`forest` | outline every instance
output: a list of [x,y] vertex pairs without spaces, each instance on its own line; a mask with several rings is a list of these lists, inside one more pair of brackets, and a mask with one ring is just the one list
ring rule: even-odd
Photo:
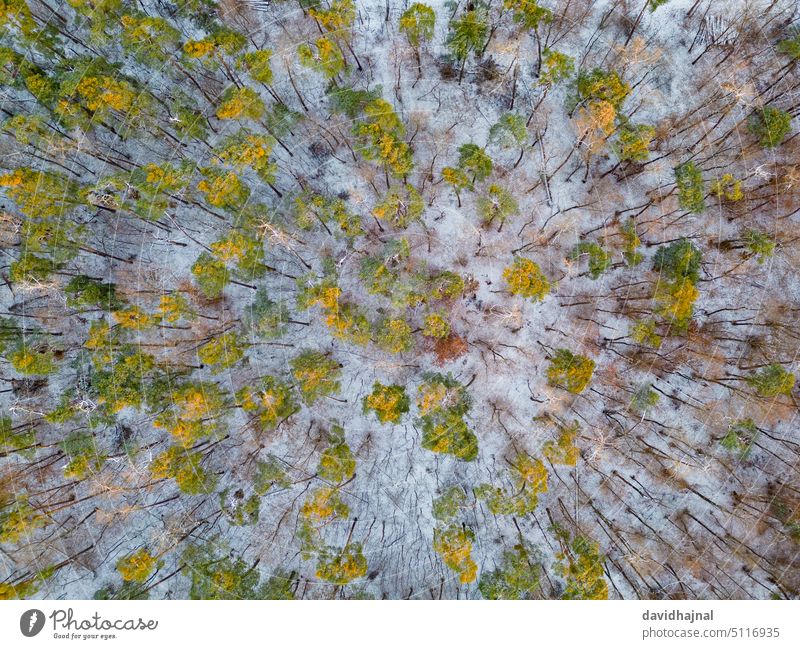
[[0,599],[800,599],[800,448],[797,376],[800,352],[800,4],[791,0],[0,0]]

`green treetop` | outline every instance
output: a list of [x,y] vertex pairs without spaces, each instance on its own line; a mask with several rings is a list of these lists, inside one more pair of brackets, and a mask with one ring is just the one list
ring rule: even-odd
[[412,47],[419,48],[422,42],[431,40],[433,36],[436,16],[434,10],[427,5],[416,2],[403,12],[399,21],[399,28],[405,35]]
[[760,396],[772,398],[781,395],[790,396],[795,383],[795,375],[786,370],[778,363],[773,363],[752,374],[746,381],[754,387]]
[[759,139],[759,144],[764,148],[774,148],[780,144],[791,129],[791,115],[774,106],[764,106],[761,110],[756,110],[749,120],[748,125],[749,130]]
[[319,398],[333,394],[341,388],[339,380],[341,373],[340,364],[326,354],[313,350],[307,350],[290,360],[290,365],[293,375],[299,386],[302,395],[307,404],[311,405]]
[[502,562],[493,572],[483,572],[479,581],[479,589],[483,598],[491,600],[519,600],[532,599],[538,586],[541,566],[534,558],[534,553],[525,543],[521,542],[503,553]]
[[569,349],[558,349],[550,361],[550,365],[545,372],[549,383],[554,386],[560,387],[572,393],[578,394],[584,391],[590,382],[595,366],[594,361],[585,356],[574,354]]
[[410,403],[404,387],[401,385],[384,385],[379,382],[375,382],[371,393],[364,398],[364,412],[373,411],[381,423],[398,423],[403,415],[408,412]]

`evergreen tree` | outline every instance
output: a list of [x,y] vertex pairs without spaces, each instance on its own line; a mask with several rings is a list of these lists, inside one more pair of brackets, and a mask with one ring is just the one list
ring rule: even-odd
[[678,191],[679,204],[682,208],[695,213],[702,213],[705,209],[705,190],[701,171],[696,166],[693,162],[690,161],[677,166],[674,170]]
[[611,257],[597,242],[591,241],[584,241],[575,245],[570,255],[570,260],[577,260],[584,254],[588,255],[589,265],[589,274],[592,279],[596,279],[610,267],[612,263]]
[[427,5],[417,2],[415,2],[406,9],[401,16],[399,22],[399,28],[405,35],[410,45],[417,51],[423,42],[431,40],[433,36],[436,16],[434,10]]
[[290,360],[290,365],[293,375],[299,386],[302,396],[309,406],[321,397],[328,396],[340,390],[339,378],[341,374],[340,364],[324,353],[312,350],[307,350]]
[[457,17],[452,19],[449,26],[450,30],[447,39],[447,46],[454,59],[460,63],[459,84],[462,80],[466,61],[471,53],[481,53],[487,41],[489,31],[487,11],[483,5],[470,4],[468,9]]
[[748,383],[754,387],[759,395],[763,397],[772,398],[782,395],[790,396],[795,383],[795,375],[786,370],[778,363],[773,363],[754,373],[747,379]]
[[555,555],[559,561],[556,565],[556,573],[566,578],[566,586],[561,599],[576,600],[593,600],[608,599],[608,586],[604,578],[604,572],[603,568],[604,558],[600,553],[598,544],[585,536],[577,535],[572,538],[565,530],[556,526],[556,535],[562,550]]
[[551,287],[550,283],[537,264],[531,260],[523,257],[515,257],[512,265],[503,270],[503,277],[507,283],[511,294],[533,299],[535,301],[541,301],[549,292]]
[[379,382],[375,382],[371,393],[364,398],[364,412],[373,411],[381,423],[398,423],[403,415],[409,411],[409,399],[403,386],[399,385],[384,385]]
[[524,542],[520,542],[510,550],[504,552],[501,565],[491,572],[484,572],[479,581],[479,589],[484,599],[495,600],[516,600],[533,599],[533,595],[539,584],[540,565],[535,561],[533,552]]
[[576,394],[583,392],[589,384],[596,364],[587,357],[575,354],[569,350],[564,348],[556,350],[555,354],[551,359],[546,374],[548,381],[551,385],[559,387]]
[[759,144],[764,148],[774,148],[780,144],[791,129],[791,115],[783,111],[776,107],[767,105],[753,113],[748,122],[748,128],[759,140]]
[[452,454],[459,459],[469,461],[476,459],[478,450],[478,440],[463,418],[469,410],[471,402],[465,388],[449,376],[438,374],[427,375],[425,382],[419,386],[417,404],[421,416],[419,422],[423,430],[422,447],[436,453]]

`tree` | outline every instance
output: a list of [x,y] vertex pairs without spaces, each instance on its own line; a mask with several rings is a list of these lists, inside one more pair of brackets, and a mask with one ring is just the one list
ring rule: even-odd
[[477,499],[485,502],[491,513],[498,515],[514,515],[523,516],[534,511],[538,504],[539,495],[548,491],[548,472],[543,462],[537,458],[533,458],[526,454],[520,452],[511,464],[511,478],[514,488],[510,491],[500,487],[484,483],[475,487],[474,492]]
[[340,390],[339,378],[341,374],[341,365],[324,353],[313,350],[306,350],[289,361],[293,376],[298,383],[302,396],[309,406],[321,397],[328,396]]
[[277,166],[271,159],[274,140],[270,136],[251,133],[242,128],[234,135],[227,138],[222,145],[215,152],[218,156],[220,161],[238,170],[249,168],[253,169],[264,182],[270,183],[274,181]]
[[611,103],[605,100],[592,99],[579,107],[575,122],[576,130],[581,144],[585,150],[585,156],[588,162],[591,156],[601,152],[609,138],[615,131],[615,122],[617,115],[615,108]]
[[387,352],[394,354],[410,351],[414,345],[411,326],[404,320],[400,318],[385,318],[376,323],[374,330],[375,342],[378,347]]
[[523,29],[536,31],[541,23],[550,23],[553,19],[553,14],[551,10],[545,7],[541,7],[535,0],[504,0],[504,8],[513,10],[513,16],[514,22],[518,23]]
[[596,279],[610,267],[612,263],[611,257],[597,242],[591,241],[584,241],[575,245],[570,254],[570,259],[574,261],[579,259],[584,254],[588,255],[589,263],[589,274],[592,279]]
[[224,262],[216,258],[209,253],[204,251],[198,257],[190,270],[195,277],[199,287],[204,296],[210,299],[214,299],[219,297],[230,280],[230,273]]
[[200,346],[197,352],[199,360],[205,365],[211,366],[211,374],[216,374],[235,365],[245,357],[245,344],[240,335],[234,331],[229,331],[211,339],[207,344]]
[[333,79],[346,69],[345,61],[341,49],[337,46],[335,42],[324,36],[317,39],[313,45],[309,43],[303,43],[298,46],[297,51],[301,64],[322,74],[329,79]]
[[43,527],[48,523],[47,518],[39,511],[30,505],[27,494],[23,493],[10,502],[0,502],[0,543],[16,544],[24,538],[28,539],[36,529]]
[[241,210],[250,195],[250,191],[237,174],[232,171],[208,167],[200,170],[204,178],[198,183],[197,189],[205,195],[205,199],[211,206],[224,208],[237,212]]
[[693,162],[689,161],[674,168],[675,177],[678,190],[678,197],[680,206],[684,209],[694,213],[702,213],[705,209],[705,190],[701,171],[696,166]]
[[653,269],[667,280],[674,280],[687,279],[694,283],[698,281],[702,258],[700,250],[689,240],[684,238],[660,247],[655,254]]
[[183,384],[174,385],[168,392],[165,406],[153,422],[154,426],[168,430],[176,440],[185,448],[191,448],[199,440],[209,437],[221,437],[225,430],[224,423],[224,413],[229,404],[228,394],[216,383],[191,381]]
[[751,418],[734,421],[730,424],[727,432],[720,442],[723,448],[732,452],[741,460],[746,459],[750,453],[753,444],[759,433],[758,429]]
[[549,293],[551,286],[549,281],[536,263],[528,258],[516,256],[512,265],[505,268],[503,272],[503,277],[507,283],[511,294],[533,299],[535,301],[541,301]]
[[215,25],[208,36],[198,40],[189,40],[184,43],[183,50],[187,58],[200,60],[203,64],[212,69],[216,69],[225,56],[234,56],[246,46],[247,42],[246,37],[240,33],[223,26]]
[[187,548],[182,557],[183,573],[190,581],[189,598],[195,600],[244,600],[255,599],[259,578],[259,572],[244,562],[241,557],[217,555],[212,544],[201,545],[192,545]]
[[579,422],[575,421],[570,424],[558,426],[558,437],[556,441],[549,440],[543,445],[542,450],[544,457],[551,462],[555,464],[562,464],[568,466],[575,466],[579,456],[579,450],[576,444],[576,438],[580,430]]
[[777,51],[790,57],[791,59],[800,60],[800,29],[795,29],[790,36],[780,41],[777,46]]
[[216,117],[221,120],[246,119],[257,120],[261,118],[265,110],[264,103],[256,92],[249,87],[243,86],[241,87],[230,87],[221,95],[221,101],[216,110]]
[[450,334],[451,326],[444,314],[440,313],[430,313],[425,317],[424,324],[422,331],[423,335],[430,338],[439,339],[445,338]]
[[418,72],[418,80],[422,75],[420,48],[423,43],[432,39],[434,34],[436,15],[434,10],[427,5],[417,2],[410,6],[404,11],[399,20],[399,30],[404,33],[416,56]]
[[700,294],[695,285],[698,280],[701,263],[701,252],[687,239],[681,239],[658,249],[654,258],[654,268],[660,275],[653,298],[659,303],[659,313],[679,331],[685,330],[691,320],[694,303]]
[[662,316],[674,327],[677,332],[686,331],[693,314],[693,306],[699,295],[699,291],[689,278],[685,278],[663,283],[658,283],[653,297],[658,304],[658,313]]
[[495,184],[491,184],[488,188],[486,194],[479,196],[477,202],[478,210],[483,222],[487,227],[497,220],[501,229],[505,221],[512,216],[518,214],[519,208],[517,201],[510,192]]
[[334,337],[362,346],[366,345],[370,339],[371,326],[364,310],[354,304],[345,302],[339,302],[336,309],[329,312],[326,317],[326,323],[330,328]]
[[93,435],[75,431],[61,441],[60,446],[69,461],[64,468],[64,477],[73,478],[80,480],[99,472],[106,460],[106,456],[98,448]]
[[773,148],[779,145],[791,129],[791,115],[773,106],[766,105],[759,110],[755,111],[748,121],[748,128],[752,134],[756,136],[759,140],[759,144],[764,148]]
[[306,520],[317,524],[333,518],[341,519],[348,518],[350,510],[348,506],[341,498],[339,488],[321,487],[312,492],[301,508],[301,514]]
[[381,423],[398,423],[403,415],[409,411],[409,399],[403,385],[385,385],[376,381],[373,386],[372,392],[364,398],[364,412],[373,411]]
[[495,142],[504,148],[521,147],[526,142],[528,135],[524,118],[516,113],[504,113],[498,120],[489,130],[489,142]]
[[542,64],[539,73],[539,83],[543,85],[551,86],[569,78],[573,74],[574,68],[574,59],[571,57],[561,52],[545,48],[543,52]]
[[459,275],[451,271],[442,271],[431,276],[428,281],[428,285],[431,297],[437,300],[452,300],[461,297],[465,289],[465,283],[463,278]]
[[131,345],[124,345],[117,354],[113,355],[110,362],[101,369],[97,370],[93,379],[93,386],[96,390],[98,402],[105,405],[111,413],[115,413],[126,407],[140,408],[144,404],[152,402],[157,395],[159,385],[156,380],[161,372],[152,355],[143,352]]
[[484,149],[473,143],[467,143],[460,146],[458,150],[459,154],[458,166],[468,177],[471,176],[470,187],[477,181],[483,181],[491,174],[493,166],[492,160],[486,153]]
[[120,18],[120,24],[122,28],[121,41],[122,47],[130,51],[137,60],[149,66],[157,69],[164,65],[174,54],[180,41],[180,32],[166,20],[157,16],[148,16],[142,13],[137,12],[124,15]]
[[446,566],[458,574],[460,583],[465,584],[473,582],[477,575],[477,565],[471,557],[472,543],[475,537],[471,529],[452,523],[446,527],[438,527],[434,529],[434,535],[433,548],[442,558]]
[[730,173],[726,173],[712,184],[711,191],[714,194],[720,199],[730,202],[736,202],[742,200],[744,196],[742,189],[742,181],[738,180]]
[[348,481],[355,475],[356,461],[344,437],[344,429],[339,425],[334,423],[329,434],[329,445],[322,453],[317,471],[318,476],[329,483],[338,484]]
[[329,232],[327,224],[336,224],[347,237],[355,237],[363,232],[359,216],[349,211],[344,201],[340,198],[331,198],[318,194],[305,192],[294,199],[294,217],[299,227],[305,230],[310,229],[315,223],[319,223]]
[[658,393],[654,390],[650,384],[641,384],[634,392],[631,401],[631,407],[634,411],[643,415],[656,406],[660,398]]
[[620,161],[643,162],[649,159],[650,154],[649,147],[655,136],[655,130],[652,126],[641,124],[634,124],[625,119],[618,130],[618,142],[616,152]]
[[159,563],[158,558],[150,554],[147,548],[143,547],[121,558],[115,566],[125,582],[144,583],[149,577],[153,570],[157,568]]
[[421,416],[419,422],[423,430],[422,447],[436,453],[451,454],[464,461],[472,461],[477,458],[478,446],[477,438],[467,425],[463,418],[469,410],[471,402],[465,388],[451,377],[438,374],[428,374],[424,383],[419,386],[417,404]]
[[356,579],[364,576],[367,572],[367,562],[360,543],[350,543],[341,550],[330,548],[320,555],[315,576],[321,580],[338,585],[345,585]]
[[460,190],[467,188],[472,189],[472,185],[466,173],[462,169],[447,166],[442,169],[442,179],[452,187],[456,195],[459,207],[461,207]]
[[391,172],[395,177],[402,178],[408,175],[413,167],[413,160],[411,148],[404,140],[405,134],[405,126],[388,102],[379,98],[368,103],[364,108],[364,117],[358,120],[353,127],[353,132],[360,141],[359,149],[366,159],[379,161],[387,172]]
[[352,24],[356,14],[354,0],[330,0],[329,8],[325,8],[322,2],[312,2],[308,8],[309,15],[317,21],[325,31],[345,36],[348,29]]
[[267,85],[271,84],[273,79],[273,72],[271,66],[272,51],[269,49],[260,49],[255,51],[243,53],[238,57],[236,62],[237,68],[245,70],[250,76],[254,80]]
[[420,219],[424,210],[424,202],[418,191],[411,185],[406,185],[401,188],[393,188],[389,190],[383,200],[373,209],[372,214],[379,220],[388,222],[394,227],[401,229],[407,228],[409,224]]
[[197,452],[192,452],[180,446],[171,446],[155,458],[149,467],[153,478],[157,480],[171,478],[175,480],[177,485],[182,492],[191,495],[206,493],[211,493],[216,485],[216,477],[201,467],[202,455]]
[[745,246],[751,255],[757,255],[757,263],[764,264],[765,260],[773,255],[776,244],[774,240],[766,233],[753,230],[747,230],[744,235]]
[[634,342],[640,345],[646,345],[655,349],[661,348],[661,338],[656,330],[656,323],[652,320],[641,320],[634,322],[628,335],[632,338]]
[[24,457],[28,458],[32,457],[35,453],[36,438],[34,430],[15,430],[10,417],[0,416],[0,454],[9,456],[13,453],[17,452]]
[[562,599],[573,600],[595,600],[608,599],[608,586],[604,578],[604,558],[599,551],[599,544],[580,534],[571,539],[569,533],[556,525],[555,530],[561,549],[555,556],[560,561],[556,565],[556,573],[566,578],[566,586],[562,595]]
[[253,480],[253,487],[257,495],[264,496],[273,488],[282,489],[288,489],[292,483],[279,459],[273,455],[269,455],[265,461],[258,461],[256,471]]
[[237,401],[245,412],[256,414],[262,426],[267,430],[271,430],[300,410],[300,406],[296,403],[292,390],[291,385],[273,376],[267,376],[262,378],[257,386],[245,386],[236,393]]
[[56,368],[53,352],[46,348],[37,347],[21,342],[14,351],[9,354],[8,359],[17,372],[24,375],[34,375],[45,376],[54,372]]
[[456,486],[452,486],[444,491],[441,495],[433,500],[432,513],[435,519],[446,522],[450,521],[458,515],[459,511],[467,506],[467,501],[466,494],[463,488]]
[[628,266],[636,266],[641,263],[644,259],[643,255],[638,251],[641,241],[636,231],[636,225],[634,219],[629,219],[621,228],[621,232],[623,239],[623,256]]
[[90,131],[99,123],[115,122],[117,115],[124,120],[123,126],[128,129],[142,128],[149,122],[148,118],[152,111],[152,99],[149,93],[140,87],[137,81],[120,73],[120,71],[101,57],[74,60],[69,71],[60,78],[54,110],[65,123]]
[[73,308],[94,307],[106,311],[118,311],[124,307],[124,301],[117,296],[115,283],[103,283],[92,279],[85,275],[79,275],[72,278],[64,287],[64,292],[67,297],[66,305]]
[[617,113],[622,104],[631,92],[631,88],[629,84],[623,81],[615,70],[605,71],[600,68],[596,68],[590,71],[581,71],[578,75],[576,82],[577,102],[603,101],[609,103]]
[[220,492],[219,496],[220,508],[231,526],[239,527],[255,525],[259,521],[261,500],[257,494],[252,494],[248,497],[245,497],[245,493],[243,489],[236,489],[226,488]]
[[295,600],[295,595],[292,586],[294,582],[294,573],[289,574],[283,571],[278,571],[267,579],[258,591],[258,599],[265,600]]
[[472,52],[481,53],[487,40],[489,30],[487,22],[487,12],[483,6],[470,4],[468,9],[456,18],[452,19],[449,26],[450,30],[447,39],[447,46],[455,60],[460,62],[459,83],[461,83],[467,58]]
[[331,110],[336,113],[342,114],[353,120],[363,115],[366,106],[381,97],[381,87],[379,86],[371,90],[367,89],[358,89],[344,85],[333,85],[326,90],[328,96]]
[[85,229],[78,225],[72,217],[73,211],[83,205],[82,186],[61,174],[49,171],[41,171],[21,167],[0,175],[0,186],[8,197],[15,202],[23,217],[20,231],[22,250],[20,256],[11,266],[10,279],[15,282],[32,281],[42,281],[66,262],[75,257],[86,234]]
[[538,562],[534,560],[534,551],[522,540],[510,550],[504,552],[502,558],[502,564],[491,572],[484,572],[479,581],[479,589],[484,599],[493,600],[520,600],[533,599],[533,595],[538,587],[541,567]]
[[155,323],[155,319],[148,313],[136,305],[131,305],[113,312],[113,319],[120,328],[138,331],[142,331],[152,327]]
[[283,335],[290,320],[289,310],[283,302],[279,303],[270,299],[265,288],[261,286],[256,293],[254,301],[247,309],[244,315],[244,324],[247,331],[257,337],[267,339],[279,338]]
[[773,363],[754,373],[746,379],[750,385],[755,388],[759,396],[771,398],[781,395],[791,396],[791,392],[795,383],[795,375],[786,370],[778,363]]
[[434,31],[436,15],[433,9],[427,5],[416,2],[407,8],[401,16],[399,22],[399,28],[405,35],[410,45],[417,51],[424,41],[428,41],[432,39]]
[[584,391],[590,382],[595,366],[594,361],[585,356],[575,354],[566,348],[557,349],[555,354],[550,360],[550,364],[546,371],[547,380],[550,385],[562,388],[574,394],[578,394]]

